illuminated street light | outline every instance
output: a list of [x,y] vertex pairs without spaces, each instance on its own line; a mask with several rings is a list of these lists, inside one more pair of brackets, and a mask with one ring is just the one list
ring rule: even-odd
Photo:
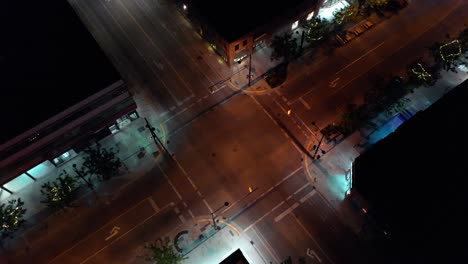
[[186,10],[187,9],[187,5],[185,4],[183,4],[182,8],[183,6],[183,10]]
[[291,113],[292,111],[290,108],[287,112],[288,117]]
[[291,27],[292,30],[296,29],[298,27],[299,21],[298,20],[294,22]]

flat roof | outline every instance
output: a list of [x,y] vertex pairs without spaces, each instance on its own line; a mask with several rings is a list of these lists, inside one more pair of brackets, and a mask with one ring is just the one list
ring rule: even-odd
[[53,0],[49,1],[4,1],[0,6],[0,24],[2,28],[2,35],[0,47],[0,65],[2,93],[0,97],[0,110],[2,114],[2,128],[0,132],[0,144],[26,131],[119,80],[120,76],[81,21],[67,1]]
[[[465,122],[468,118],[466,108],[468,81],[465,82],[452,90],[428,108],[414,116],[381,141],[377,143],[355,160],[354,169],[353,188],[374,206],[368,211],[389,233],[391,238],[398,246],[398,252],[419,258],[421,263],[428,262],[437,254],[447,253],[445,246],[452,236],[465,227],[468,220],[468,213],[466,199],[468,178],[467,177],[466,161],[468,157],[466,153],[468,131]],[[414,263],[405,261],[397,263]],[[468,239],[464,238],[465,244]],[[422,260],[427,257],[427,261]]]
[[226,41],[231,42],[243,36],[258,27],[268,23],[276,18],[281,17],[290,11],[304,4],[310,5],[315,1],[305,0],[273,1],[269,0],[238,0],[231,3],[224,3],[218,0],[192,0],[189,8],[195,8],[202,18],[206,19],[207,21]]

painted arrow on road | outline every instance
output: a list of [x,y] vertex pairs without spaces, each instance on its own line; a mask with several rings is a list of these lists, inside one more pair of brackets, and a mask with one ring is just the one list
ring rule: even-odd
[[107,241],[115,236],[119,233],[120,227],[114,226],[110,232],[110,235],[104,239],[106,240],[104,241]]
[[322,260],[316,255],[315,251],[314,251],[309,248],[308,248],[306,252],[307,255],[313,259],[317,259],[321,264],[322,262]]

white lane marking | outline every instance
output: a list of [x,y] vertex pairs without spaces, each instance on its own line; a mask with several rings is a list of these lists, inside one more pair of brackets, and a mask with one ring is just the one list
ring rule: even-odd
[[204,198],[203,201],[207,207],[210,211],[211,212],[213,212],[212,208],[210,206]]
[[300,100],[302,104],[309,110],[311,109],[310,105],[302,98],[304,97],[300,97],[299,102]]
[[148,199],[151,205],[155,212],[159,212],[160,210],[159,208],[152,197],[149,197]]
[[161,171],[168,182],[180,200],[182,200],[182,197],[175,187],[171,180],[169,179],[168,175],[164,172],[160,166],[159,164],[158,166],[159,170]]
[[317,259],[321,264],[322,262],[322,261],[317,255],[315,252],[316,251],[314,251],[309,248],[307,248],[306,254],[313,259]]
[[310,233],[300,221],[297,217],[293,215],[293,217],[302,228],[309,237],[317,246],[326,257],[329,261],[330,263],[334,264],[334,263],[330,258],[320,246],[312,236]]
[[254,229],[253,230],[255,234],[258,238],[260,242],[264,245],[265,248],[274,259],[276,261],[273,263],[278,263],[280,262],[278,257],[276,253],[269,243],[267,242],[269,241],[265,240],[263,236],[258,232]]
[[188,85],[185,80],[181,77],[179,73],[174,67],[170,61],[168,60],[164,54],[155,43],[153,40],[143,28],[136,20],[134,16],[133,16],[125,5],[120,1],[118,1],[123,8],[124,8],[128,15],[140,29],[160,54],[161,56],[173,70],[178,77],[182,82],[187,90],[192,94],[193,94],[193,92]]
[[286,202],[284,201],[283,201],[277,205],[266,213],[261,217],[258,219],[253,223],[243,230],[243,232],[246,232],[257,224],[270,214]]
[[93,235],[105,228],[106,228],[108,224],[115,221],[135,208],[139,206],[144,202],[148,201],[146,200],[148,199],[144,199],[142,200],[118,216],[109,221],[100,228],[97,230],[91,233],[84,238],[82,239],[71,247],[64,251],[60,254],[55,257],[51,260],[48,262],[51,263],[55,261],[55,260],[68,252],[73,249],[84,241],[91,237]]
[[299,203],[294,203],[293,205],[284,211],[274,219],[276,223],[277,222],[279,221],[283,218],[290,213],[296,208],[299,206]]
[[334,74],[336,75],[347,69],[347,68],[351,66],[355,63],[363,58],[378,48],[386,42],[384,41],[383,41],[378,45],[361,56],[353,61],[353,62],[350,63],[346,66]]
[[115,226],[111,229],[110,234],[109,236],[105,238],[105,241],[108,241],[109,240],[118,234],[120,230],[120,227],[116,226]]
[[[130,229],[126,232],[121,235],[118,239],[112,241],[107,245],[96,252],[84,260],[79,263],[81,264],[85,263],[89,260],[104,250],[111,245],[117,241],[120,241],[120,239],[138,227],[142,225],[153,217],[159,213],[153,213],[153,214],[146,218],[140,223],[134,226],[134,227]],[[161,207],[161,211],[166,208],[172,206],[174,206],[174,204],[172,201],[170,204],[166,205],[162,208]]]
[[196,218],[195,217],[193,213],[189,208],[188,211],[188,212],[192,218]]
[[295,195],[297,194],[311,184],[308,182],[306,184],[294,192],[294,196]]
[[303,203],[308,199],[314,195],[315,193],[316,195],[316,190],[313,190],[307,194],[300,199],[300,202]]
[[291,140],[289,136],[286,132],[270,114],[269,112],[264,109],[260,103],[252,96],[250,96],[250,97],[271,120],[283,131],[283,133],[289,141],[295,148],[298,152],[298,153],[302,155],[303,154],[299,147]]
[[179,218],[183,224],[184,222],[185,224],[186,220],[185,217],[181,214],[180,213]]

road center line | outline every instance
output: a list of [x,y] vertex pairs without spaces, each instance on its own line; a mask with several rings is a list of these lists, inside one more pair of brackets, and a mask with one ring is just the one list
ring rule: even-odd
[[106,223],[101,227],[95,231],[91,233],[76,243],[71,247],[56,256],[51,260],[48,262],[50,263],[54,262],[56,259],[62,256],[76,247],[81,244],[81,243],[97,233],[98,232],[107,227],[110,223],[114,222],[121,217],[137,207],[144,203],[148,201],[147,199],[144,199],[142,200],[121,214],[116,217],[112,219]]
[[152,197],[148,197],[148,199],[152,207],[156,213],[160,211],[160,209],[157,205]]
[[253,223],[243,230],[243,232],[246,232],[257,224],[261,221],[271,213],[277,209],[278,208],[286,202],[284,201],[281,202],[258,219]]
[[337,72],[334,74],[336,75],[347,69],[347,68],[351,66],[355,63],[363,58],[378,48],[386,42],[384,41],[382,42],[378,45],[361,56]]
[[314,190],[313,190],[301,198],[300,201],[301,203],[305,203],[304,202],[315,194],[316,194],[315,188]]
[[[151,215],[143,220],[142,222],[136,225],[120,236],[119,235],[118,239],[113,240],[108,244],[90,256],[84,260],[79,263],[81,264],[85,263],[89,260],[107,248],[111,245],[118,241],[119,241],[126,235],[132,231],[146,222],[153,217],[159,213],[160,212],[156,212]],[[172,202],[163,207],[162,209],[161,207],[161,212],[163,209],[176,205]]]
[[275,222],[278,222],[283,218],[290,213],[296,208],[299,206],[299,203],[295,202],[297,203],[295,203],[290,207],[284,211],[276,217],[274,218]]
[[310,233],[300,221],[297,217],[293,215],[293,217],[305,232],[317,246],[330,262],[330,263],[334,264],[334,263],[330,258],[320,246],[312,236]]

